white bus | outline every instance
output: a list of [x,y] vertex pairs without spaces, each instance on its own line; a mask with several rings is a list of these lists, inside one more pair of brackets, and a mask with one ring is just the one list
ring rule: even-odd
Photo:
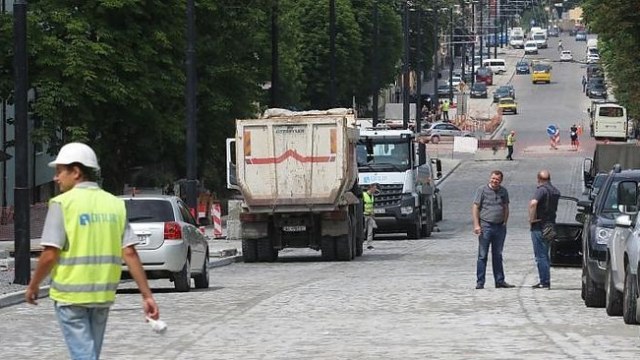
[[627,128],[628,124],[627,119],[627,113],[626,108],[614,103],[604,103],[600,104],[596,103],[592,114],[593,124],[593,134],[596,139],[614,139],[626,141],[627,135]]

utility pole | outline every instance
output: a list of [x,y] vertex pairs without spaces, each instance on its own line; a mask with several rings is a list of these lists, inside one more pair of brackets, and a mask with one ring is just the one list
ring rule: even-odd
[[280,86],[279,75],[279,51],[278,44],[279,38],[278,15],[278,0],[274,0],[271,16],[271,90],[271,108],[280,107],[279,90]]
[[407,129],[410,115],[409,89],[410,85],[409,76],[409,45],[410,47],[409,38],[409,6],[408,1],[404,1],[404,14],[403,19],[404,17],[403,29],[404,39],[403,43],[404,47],[403,70],[403,89],[402,93],[403,97],[403,129]]
[[187,76],[186,89],[186,154],[187,181],[186,186],[187,198],[186,196],[187,204],[193,213],[197,208],[197,191],[196,187],[197,179],[197,115],[196,92],[197,86],[195,40],[196,35],[195,26],[195,9],[194,0],[187,0],[186,13],[187,26],[186,71]]
[[439,102],[438,87],[439,64],[438,60],[439,50],[438,38],[439,34],[439,21],[438,10],[433,9],[433,13],[434,19],[433,21],[434,25],[434,39],[433,37],[434,45],[434,62],[433,69],[434,82],[433,89],[432,110],[437,110]]
[[416,102],[415,129],[416,134],[421,132],[422,108],[422,83],[423,63],[422,59],[421,46],[422,39],[421,32],[422,34],[421,23],[421,9],[418,5],[417,11],[416,28],[416,70],[415,68],[417,82],[416,87]]
[[379,54],[380,52],[379,45],[380,47],[379,38],[380,33],[379,28],[379,15],[378,0],[375,0],[374,3],[373,15],[374,19],[373,28],[373,37],[374,41],[373,52],[373,62],[372,60],[373,74],[372,78],[373,80],[372,103],[373,110],[372,119],[373,127],[377,126],[379,119],[379,93],[380,89],[379,80]]
[[450,13],[450,37],[449,41],[450,47],[449,45],[450,53],[450,60],[449,83],[449,103],[451,103],[453,99],[453,79],[454,63],[455,53],[454,40],[453,42],[454,36],[453,10],[453,6],[449,9]]
[[484,22],[483,15],[484,11],[483,6],[483,0],[480,0],[480,41],[479,45],[480,51],[480,64],[484,63],[483,62],[483,55],[484,51],[483,46],[484,26],[483,20]]
[[472,64],[471,71],[472,73],[471,80],[472,86],[475,82],[475,51],[476,31],[475,10],[475,8],[476,0],[472,1],[472,31],[473,35],[472,48],[471,54],[472,52]]
[[337,106],[336,81],[336,15],[335,0],[329,0],[329,15],[330,49],[330,81],[329,98],[330,106],[333,107]]
[[15,233],[14,237],[15,257],[15,276],[14,283],[22,285],[28,285],[31,275],[30,252],[30,194],[28,174],[29,170],[28,161],[28,147],[29,141],[27,93],[28,89],[27,27],[27,0],[15,0],[13,7],[14,29],[14,58],[15,80],[14,98],[15,114],[15,182],[14,192],[15,212]]

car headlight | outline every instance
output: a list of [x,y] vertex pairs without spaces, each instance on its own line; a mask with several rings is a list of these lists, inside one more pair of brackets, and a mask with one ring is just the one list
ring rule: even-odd
[[612,237],[613,233],[613,229],[602,227],[596,227],[595,235],[596,237],[596,243],[599,244],[604,244],[604,245],[608,244],[610,238]]

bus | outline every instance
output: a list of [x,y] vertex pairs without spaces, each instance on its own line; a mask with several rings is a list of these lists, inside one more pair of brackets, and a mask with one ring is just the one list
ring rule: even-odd
[[593,134],[596,140],[605,139],[626,141],[627,137],[627,128],[628,124],[627,119],[627,112],[625,107],[614,103],[595,103],[594,109],[592,110]]

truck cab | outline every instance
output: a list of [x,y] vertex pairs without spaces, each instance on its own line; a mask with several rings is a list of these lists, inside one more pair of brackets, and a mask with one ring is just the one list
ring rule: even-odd
[[[406,232],[408,237],[414,239],[431,236],[436,221],[442,220],[442,199],[435,182],[441,175],[441,166],[439,160],[430,160],[425,152],[422,157],[418,152],[420,147],[413,132],[409,130],[392,130],[385,128],[368,128],[361,130],[356,152],[359,174],[359,184],[363,189],[372,183],[379,183],[379,193],[374,195],[374,211],[378,227],[377,231],[391,233]],[[436,164],[436,173],[433,172],[432,164]]]

